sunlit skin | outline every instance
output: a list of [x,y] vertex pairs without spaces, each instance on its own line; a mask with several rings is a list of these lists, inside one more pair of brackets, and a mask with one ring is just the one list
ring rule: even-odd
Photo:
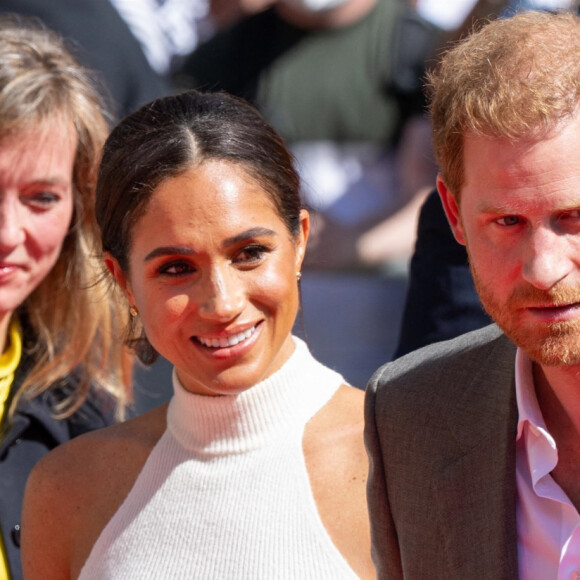
[[107,263],[132,305],[136,306],[148,338],[156,350],[175,365],[178,376],[186,389],[196,394],[215,395],[240,393],[272,374],[286,361],[293,351],[291,331],[299,305],[297,276],[303,259],[309,224],[307,212],[302,211],[300,232],[296,238],[291,235],[266,192],[241,166],[221,161],[207,161],[201,165],[163,182],[153,194],[146,211],[132,229],[128,272],[124,274],[110,256]]
[[465,180],[459,207],[442,179],[438,178],[438,188],[456,239],[467,247],[478,292],[486,309],[503,330],[536,361],[547,366],[572,366],[580,364],[580,158],[576,153],[580,144],[580,115],[559,125],[547,138],[512,143],[503,139],[495,139],[466,135],[464,139]]
[[13,312],[33,291],[48,274],[56,262],[69,229],[73,211],[73,192],[72,175],[77,143],[74,127],[70,121],[57,117],[52,121],[7,137],[0,141],[0,353],[4,348],[8,325]]

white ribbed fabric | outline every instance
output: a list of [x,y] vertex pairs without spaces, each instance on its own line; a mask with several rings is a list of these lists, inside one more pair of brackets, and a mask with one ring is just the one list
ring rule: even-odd
[[174,396],[169,404],[167,429],[153,450],[127,498],[101,534],[81,572],[80,579],[235,579],[352,579],[357,577],[332,542],[319,517],[310,486],[302,449],[302,438],[305,424],[332,396],[344,381],[343,377],[314,360],[304,343],[295,337],[296,349],[284,366],[266,380],[237,396],[208,397],[191,394],[180,385],[174,372]]

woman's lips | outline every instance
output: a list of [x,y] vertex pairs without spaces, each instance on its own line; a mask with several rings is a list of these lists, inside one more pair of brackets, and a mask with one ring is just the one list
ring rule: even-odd
[[0,262],[0,277],[7,276],[16,272],[20,270],[24,270],[22,266],[14,263]]
[[254,325],[246,330],[230,334],[226,336],[212,337],[195,336],[193,338],[204,346],[210,348],[228,348],[236,345],[250,338],[254,333],[258,325]]

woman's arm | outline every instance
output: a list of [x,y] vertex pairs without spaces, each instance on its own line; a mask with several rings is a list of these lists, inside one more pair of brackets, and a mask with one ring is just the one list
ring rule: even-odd
[[28,580],[65,580],[70,578],[71,534],[73,530],[71,511],[75,502],[71,495],[67,478],[67,462],[65,446],[61,446],[40,460],[33,470],[27,482],[24,499],[21,529],[21,551],[24,577]]

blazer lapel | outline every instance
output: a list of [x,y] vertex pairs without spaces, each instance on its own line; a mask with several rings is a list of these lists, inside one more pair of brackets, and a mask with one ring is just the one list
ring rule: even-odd
[[515,475],[515,443],[517,423],[514,376],[515,347],[506,339],[495,342],[484,360],[470,361],[466,354],[466,369],[481,369],[472,375],[458,397],[457,402],[450,412],[450,428],[457,441],[457,454],[444,465],[434,483],[438,513],[444,534],[444,543],[451,575],[460,578],[487,578],[512,580],[518,577],[517,564],[516,490]]

